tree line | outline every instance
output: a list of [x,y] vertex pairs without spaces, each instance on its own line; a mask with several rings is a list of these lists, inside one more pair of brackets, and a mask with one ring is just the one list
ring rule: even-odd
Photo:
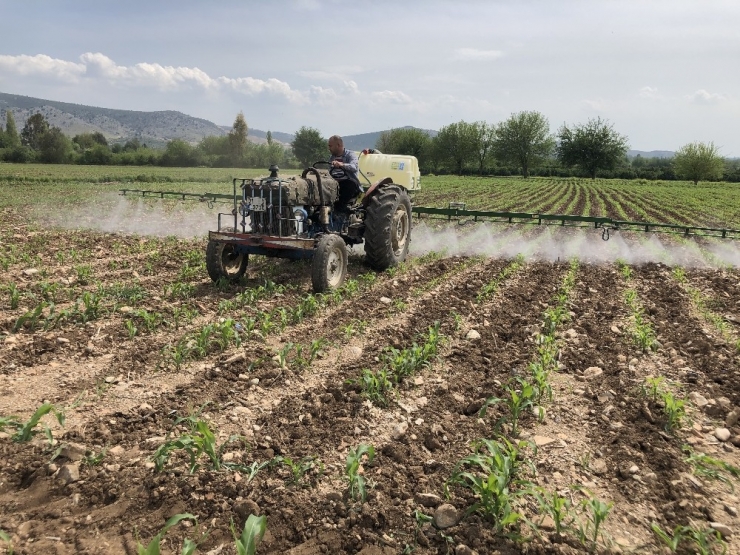
[[[443,127],[433,136],[418,128],[399,128],[383,132],[372,147],[384,153],[415,155],[424,174],[457,174],[543,176],[574,176],[661,179],[711,180],[740,181],[740,161],[725,160],[713,143],[692,143],[682,146],[672,158],[627,158],[628,138],[616,131],[611,123],[600,118],[590,119],[585,124],[563,125],[553,134],[547,118],[537,111],[521,111],[498,123],[460,121]],[[288,147],[273,140],[268,130],[266,144],[256,144],[248,141],[248,126],[243,114],[239,112],[228,135],[205,137],[195,145],[179,139],[169,141],[164,149],[151,148],[136,138],[112,145],[100,132],[79,134],[70,139],[57,127],[51,126],[40,113],[32,114],[19,134],[10,110],[7,110],[5,129],[0,126],[0,160],[12,162],[31,162],[92,164],[229,167],[266,168],[274,163],[283,168],[301,168],[328,157],[327,141],[317,129],[303,126],[295,133],[293,142]]]

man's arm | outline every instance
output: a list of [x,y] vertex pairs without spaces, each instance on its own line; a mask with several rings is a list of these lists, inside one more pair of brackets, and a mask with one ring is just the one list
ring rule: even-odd
[[345,150],[345,154],[343,162],[343,168],[344,170],[353,174],[356,176],[359,170],[359,163],[357,155],[353,151]]

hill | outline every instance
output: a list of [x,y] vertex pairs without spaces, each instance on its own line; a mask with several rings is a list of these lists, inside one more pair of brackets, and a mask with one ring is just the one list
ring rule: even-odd
[[660,150],[648,151],[630,150],[626,153],[629,158],[633,158],[639,155],[643,158],[672,158],[676,153],[672,151],[664,151]]
[[38,112],[45,116],[51,125],[59,127],[66,135],[73,136],[80,133],[100,132],[112,141],[136,138],[153,146],[161,144],[173,139],[180,139],[190,142],[196,142],[207,136],[220,136],[226,133],[222,128],[207,120],[190,116],[177,111],[160,111],[148,112],[102,108],[54,101],[4,93],[0,93],[0,121],[5,122],[5,110],[12,109],[19,131],[24,126],[28,117]]

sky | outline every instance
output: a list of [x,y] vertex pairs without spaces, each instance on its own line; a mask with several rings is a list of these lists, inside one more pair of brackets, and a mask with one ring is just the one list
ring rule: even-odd
[[498,123],[523,110],[539,111],[549,119],[551,131],[601,116],[637,150],[674,150],[692,141],[714,142],[725,156],[740,157],[740,3],[736,0],[447,0],[346,1],[326,0],[217,1],[0,0],[0,92],[109,108],[147,111],[174,110],[229,126],[241,110],[251,128],[293,133],[303,125],[317,128],[325,135],[351,135],[410,125],[432,130],[460,120]]

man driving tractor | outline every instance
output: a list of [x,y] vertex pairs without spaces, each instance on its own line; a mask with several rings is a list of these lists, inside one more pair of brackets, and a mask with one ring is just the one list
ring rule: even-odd
[[351,207],[363,191],[358,175],[359,171],[359,164],[357,155],[344,147],[343,140],[339,135],[334,135],[328,139],[328,145],[331,155],[329,161],[330,167],[329,174],[338,182],[339,194],[338,198],[334,204],[335,211],[340,212],[349,213]]

